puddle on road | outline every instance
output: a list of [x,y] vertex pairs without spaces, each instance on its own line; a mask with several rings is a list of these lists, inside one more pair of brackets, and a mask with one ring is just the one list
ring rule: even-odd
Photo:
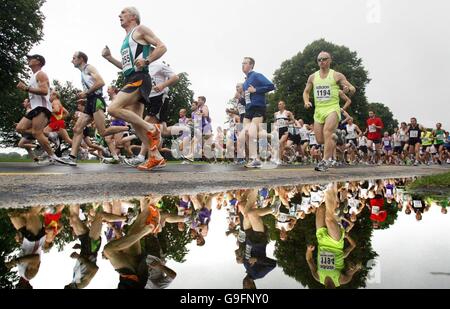
[[450,194],[436,197],[410,195],[404,188],[412,179],[391,179],[356,182],[342,182],[325,185],[306,185],[179,196],[161,196],[149,195],[138,200],[101,202],[79,205],[60,205],[22,209],[0,209],[0,288],[7,288],[133,288],[229,289],[250,288],[318,288],[338,286],[342,288],[450,288],[450,268],[447,258],[450,252],[450,243],[448,239],[450,215],[445,214],[448,208]]

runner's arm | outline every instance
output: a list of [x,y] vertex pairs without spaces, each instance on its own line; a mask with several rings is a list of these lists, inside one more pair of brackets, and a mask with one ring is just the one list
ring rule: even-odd
[[339,92],[339,97],[345,102],[343,107],[341,108],[345,111],[349,108],[352,102],[350,98],[341,90]]
[[356,89],[353,85],[349,83],[345,76],[341,73],[337,72],[335,72],[335,76],[334,76],[336,81],[342,88],[343,92],[350,95],[351,96],[355,94],[356,90]]
[[356,248],[356,244],[354,240],[347,234],[345,237],[346,237],[350,245],[346,250],[345,248],[344,254],[344,258],[347,258],[350,253]]
[[88,89],[85,91],[86,95],[89,95],[93,93],[99,89],[104,88],[102,87],[106,84],[105,83],[103,79],[99,73],[96,68],[91,65],[89,65],[87,69],[88,72],[92,77],[95,81],[94,85],[89,89]]
[[103,49],[102,54],[102,56],[111,63],[118,68],[122,70],[123,66],[122,67],[122,62],[118,60],[113,57],[112,56],[108,46],[107,46]]
[[306,255],[306,260],[310,269],[312,275],[316,281],[320,281],[320,279],[317,271],[317,267],[314,261],[313,254],[314,248],[315,250],[314,246],[307,246]]
[[313,106],[312,105],[310,101],[310,93],[312,89],[313,85],[314,75],[310,75],[310,77],[309,77],[303,93],[303,99],[305,108],[309,108]]
[[165,45],[149,28],[142,25],[140,25],[137,29],[137,34],[138,38],[142,38],[143,40],[149,44],[153,45],[155,47],[151,54],[149,58],[147,58],[147,65],[155,61],[160,58],[166,53],[167,49]]

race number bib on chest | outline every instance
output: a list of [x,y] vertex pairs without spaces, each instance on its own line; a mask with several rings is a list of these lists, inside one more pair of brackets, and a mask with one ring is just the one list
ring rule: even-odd
[[372,214],[378,215],[380,211],[380,207],[378,206],[372,206]]
[[249,91],[245,91],[245,100],[246,104],[251,104],[251,95]]
[[414,200],[413,203],[413,207],[416,208],[422,208],[422,201],[420,200]]
[[239,114],[245,114],[245,106],[241,104],[238,104],[238,110]]
[[335,254],[328,252],[324,251],[320,253],[319,258],[319,268],[323,270],[335,270]]
[[377,129],[375,125],[370,125],[369,128],[369,132],[372,133],[376,133],[377,131]]
[[122,50],[122,61],[123,71],[126,71],[132,68],[132,64],[130,50],[127,48]]
[[417,130],[413,130],[411,131],[410,132],[410,137],[413,138],[418,138],[418,131]]
[[289,220],[289,215],[284,213],[280,213],[278,216],[278,221],[281,222],[288,222]]
[[331,87],[327,85],[321,85],[316,87],[316,100],[319,101],[327,101],[331,99]]

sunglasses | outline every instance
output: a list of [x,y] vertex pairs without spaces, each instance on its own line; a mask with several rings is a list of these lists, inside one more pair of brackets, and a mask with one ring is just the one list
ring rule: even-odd
[[328,58],[318,58],[317,61],[320,62],[326,61],[330,58],[326,57]]

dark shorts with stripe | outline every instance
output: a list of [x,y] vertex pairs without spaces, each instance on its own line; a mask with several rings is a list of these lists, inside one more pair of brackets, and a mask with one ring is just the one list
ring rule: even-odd
[[26,114],[25,117],[26,118],[30,120],[34,119],[36,117],[42,113],[47,117],[47,118],[49,122],[52,115],[51,111],[44,107],[38,106],[40,107],[37,107]]
[[106,104],[102,96],[100,95],[91,95],[87,97],[84,113],[92,117],[96,112],[101,110],[106,111]]
[[146,105],[150,105],[150,98],[149,98],[151,91],[152,87],[151,78],[149,74],[145,72],[135,72],[125,78],[124,87],[119,91],[127,93],[132,93],[139,89],[140,97],[139,102]]
[[160,123],[167,122],[168,120],[169,109],[168,106],[168,101],[164,93],[160,95],[155,97],[151,97],[150,100],[150,105],[147,105],[146,110],[148,116],[150,116],[154,117],[158,119]]

